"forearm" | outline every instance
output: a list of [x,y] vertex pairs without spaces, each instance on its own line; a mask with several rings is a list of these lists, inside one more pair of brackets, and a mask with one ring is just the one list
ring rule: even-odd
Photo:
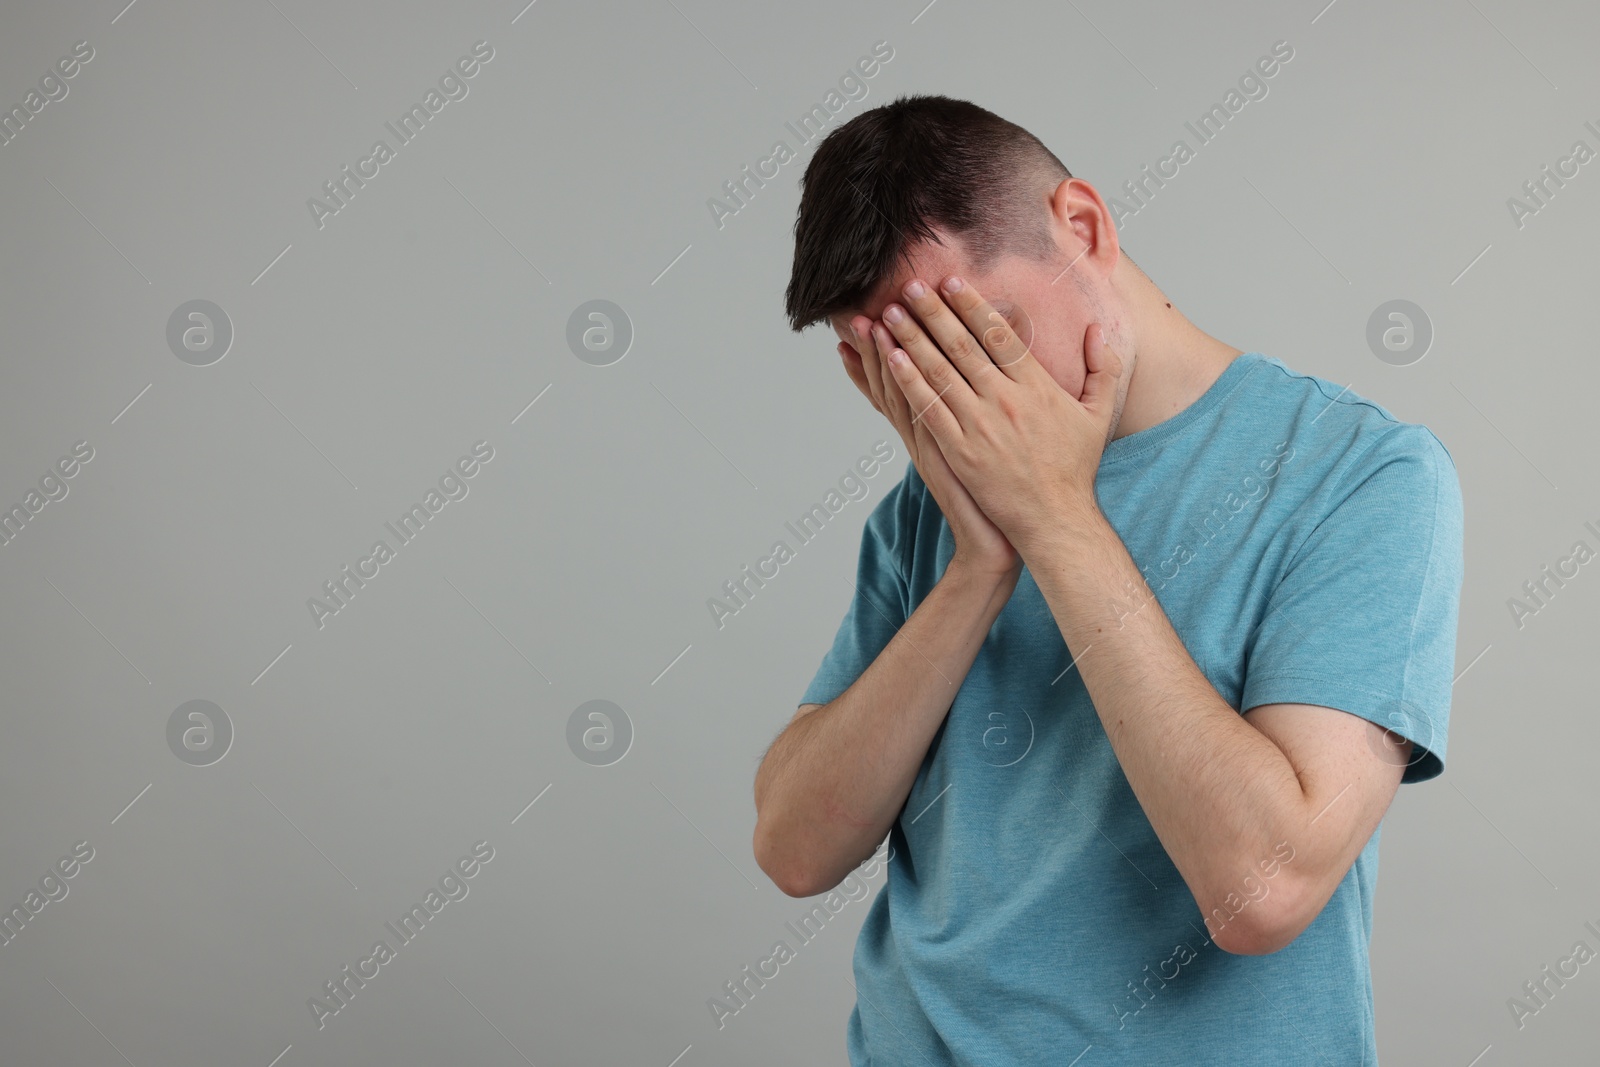
[[1279,842],[1303,843],[1308,801],[1293,767],[1281,749],[1228,705],[1197,667],[1115,530],[1097,509],[1058,524],[1053,540],[1022,552],[1056,620],[1127,779],[1157,835],[1205,914],[1239,889],[1242,876],[1271,856]]
[[754,846],[758,863],[787,893],[804,897],[833,887],[881,842],[904,806],[925,754],[994,621],[1015,587],[1016,577],[1001,578],[953,563],[876,659],[849,688],[830,703],[796,718],[769,748],[754,782],[757,813]]

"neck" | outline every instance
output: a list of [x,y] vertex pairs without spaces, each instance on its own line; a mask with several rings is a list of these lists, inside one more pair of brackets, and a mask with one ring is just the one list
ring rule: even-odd
[[1199,399],[1235,358],[1244,351],[1206,334],[1186,318],[1150,280],[1125,260],[1118,266],[1129,271],[1123,287],[1132,320],[1113,333],[1111,341],[1123,355],[1124,368],[1131,366],[1125,399],[1112,439],[1136,433],[1170,419]]

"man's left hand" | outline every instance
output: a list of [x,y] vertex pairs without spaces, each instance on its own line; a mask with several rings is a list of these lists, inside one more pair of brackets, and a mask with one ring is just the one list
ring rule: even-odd
[[[1081,398],[1075,399],[1053,379],[1003,317],[969,284],[948,278],[942,294],[915,280],[906,286],[906,300],[885,309],[884,321],[901,347],[888,354],[888,364],[916,419],[926,422],[950,467],[988,517],[1026,557],[1030,546],[1054,540],[1099,512],[1093,484],[1110,430],[1123,361],[1106,343],[1102,324],[1091,323],[1083,340],[1087,374]],[[897,308],[902,310],[899,323],[888,321]]]

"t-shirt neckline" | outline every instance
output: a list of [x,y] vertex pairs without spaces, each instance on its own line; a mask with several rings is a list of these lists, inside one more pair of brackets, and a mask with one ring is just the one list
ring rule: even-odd
[[1146,429],[1107,442],[1100,461],[1101,468],[1128,460],[1166,442],[1199,419],[1214,411],[1266,357],[1260,352],[1250,351],[1236,356],[1210,386],[1192,403],[1171,417]]

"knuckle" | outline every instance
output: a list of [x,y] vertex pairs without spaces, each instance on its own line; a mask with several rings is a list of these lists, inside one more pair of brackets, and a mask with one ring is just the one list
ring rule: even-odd
[[950,344],[951,356],[958,361],[971,361],[987,357],[964,327]]

